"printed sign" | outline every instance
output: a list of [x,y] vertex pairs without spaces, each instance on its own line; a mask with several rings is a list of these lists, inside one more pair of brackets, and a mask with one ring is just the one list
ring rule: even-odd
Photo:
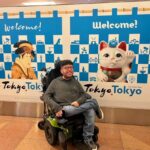
[[76,79],[80,81],[86,91],[96,98],[101,106],[136,108],[144,108],[149,109],[150,103],[146,98],[150,96],[148,92],[150,79],[150,37],[149,39],[150,31],[149,29],[150,25],[150,13],[149,2],[131,2],[129,3],[115,3],[112,5],[108,3],[99,4],[69,5],[64,7],[60,6],[48,6],[24,8],[15,7],[17,9],[8,8],[7,11],[1,8],[0,23],[0,88],[1,92],[0,97],[0,101],[27,101],[38,102],[42,93],[42,87],[41,80],[47,72],[54,68],[54,62],[63,59],[71,59],[74,64],[74,75]]

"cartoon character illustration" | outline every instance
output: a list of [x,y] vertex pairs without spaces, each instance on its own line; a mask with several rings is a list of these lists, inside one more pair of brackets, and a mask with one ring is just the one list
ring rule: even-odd
[[15,49],[16,47],[17,49],[15,51],[16,54],[20,54],[19,55],[18,59],[17,57],[12,67],[12,79],[37,79],[37,78],[31,65],[31,60],[34,59],[35,55],[33,49],[32,43],[31,43],[27,41],[21,41],[14,44]]
[[125,42],[121,42],[117,45],[119,46],[112,46],[107,43],[103,41],[100,44],[100,54],[99,58],[100,62],[100,66],[97,76],[98,74],[98,80],[102,82],[127,82],[126,79],[127,75],[130,73],[131,69],[132,62],[135,57],[135,55],[133,51],[131,51],[127,50],[127,46]]

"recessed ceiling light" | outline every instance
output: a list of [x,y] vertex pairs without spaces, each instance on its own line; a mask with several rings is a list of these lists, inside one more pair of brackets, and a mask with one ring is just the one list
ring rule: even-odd
[[56,3],[52,1],[50,2],[28,2],[22,3],[23,5],[28,6],[42,5],[55,5]]

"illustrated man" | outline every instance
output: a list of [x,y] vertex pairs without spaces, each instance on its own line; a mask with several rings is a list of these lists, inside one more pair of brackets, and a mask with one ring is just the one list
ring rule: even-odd
[[17,57],[12,67],[12,79],[37,79],[37,78],[33,69],[31,65],[32,62],[30,62],[34,59],[35,55],[33,49],[32,43],[31,43],[27,41],[21,41],[14,44],[15,49],[16,47],[15,53],[19,55],[18,59]]

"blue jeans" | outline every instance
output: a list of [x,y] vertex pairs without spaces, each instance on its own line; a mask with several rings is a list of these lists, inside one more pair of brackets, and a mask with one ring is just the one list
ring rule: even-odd
[[86,102],[82,104],[78,107],[73,106],[69,105],[67,106],[63,106],[63,109],[65,112],[66,117],[68,117],[76,115],[82,113],[85,119],[84,121],[85,123],[83,127],[83,135],[84,139],[91,138],[92,138],[92,137],[94,133],[95,116],[95,112],[93,108],[93,104],[92,106],[90,102],[91,101],[93,100],[91,99],[86,100],[89,102],[87,104]]

